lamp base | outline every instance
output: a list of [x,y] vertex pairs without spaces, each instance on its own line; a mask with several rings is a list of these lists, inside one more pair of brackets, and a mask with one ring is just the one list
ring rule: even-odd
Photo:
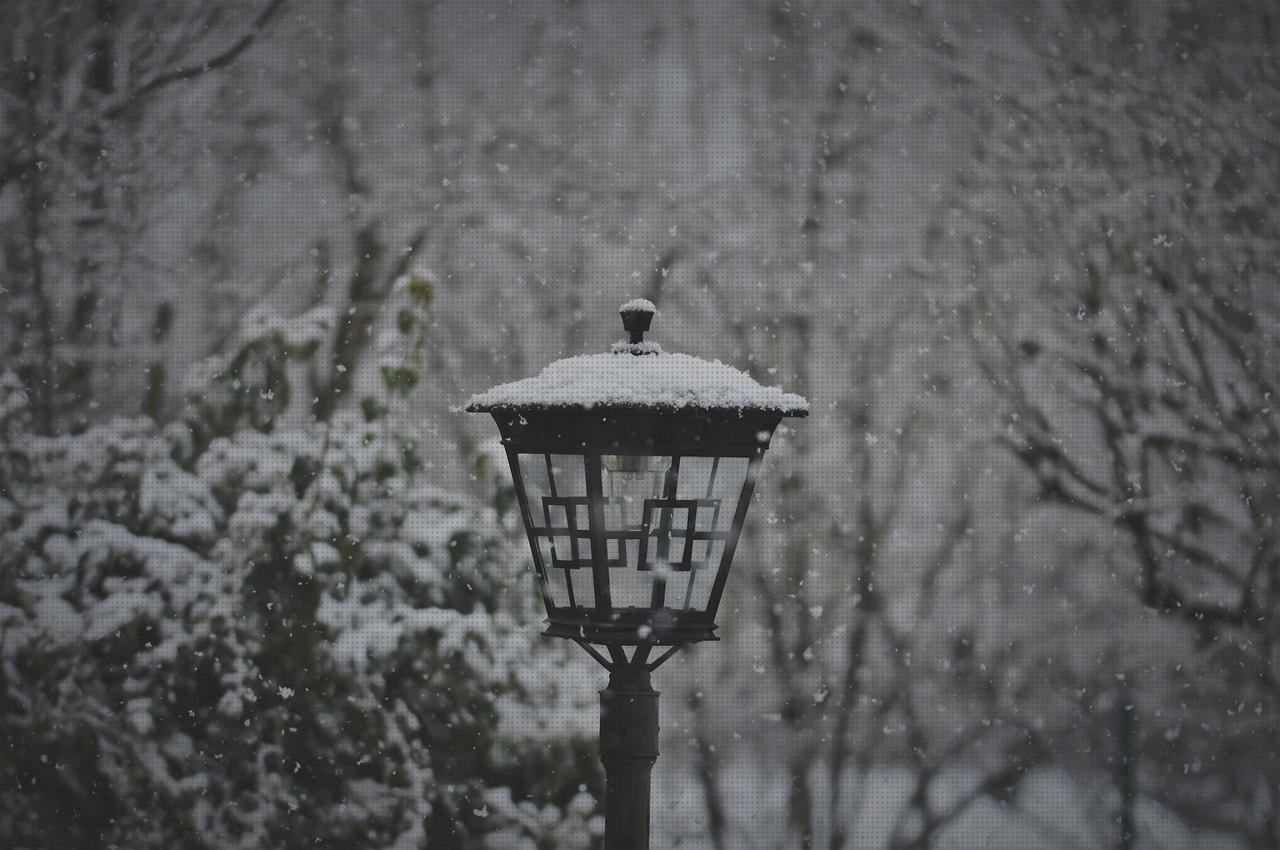
[[624,608],[602,612],[595,609],[582,609],[571,612],[566,609],[558,609],[545,619],[544,635],[606,645],[631,646],[667,646],[719,640],[716,634],[717,624],[702,612]]

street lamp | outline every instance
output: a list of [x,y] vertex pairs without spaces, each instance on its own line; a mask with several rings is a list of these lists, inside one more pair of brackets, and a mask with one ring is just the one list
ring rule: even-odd
[[472,397],[463,409],[493,415],[505,446],[547,616],[545,634],[574,640],[611,673],[608,687],[601,692],[600,751],[606,774],[606,850],[648,849],[650,772],[658,753],[657,695],[649,674],[685,644],[717,639],[715,617],[766,448],[782,417],[808,415],[807,402],[799,396],[765,386],[726,364],[663,352],[657,344],[642,340],[656,311],[652,303],[638,298],[619,309],[630,340],[614,344],[610,353],[572,357],[553,362],[537,376],[498,386]]

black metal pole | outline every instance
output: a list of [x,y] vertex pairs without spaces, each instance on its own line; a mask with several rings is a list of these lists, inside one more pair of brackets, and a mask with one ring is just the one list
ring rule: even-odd
[[650,773],[658,755],[658,693],[652,688],[649,671],[619,668],[611,673],[607,689],[601,691],[600,750],[606,776],[605,803],[605,850],[648,850],[650,830]]

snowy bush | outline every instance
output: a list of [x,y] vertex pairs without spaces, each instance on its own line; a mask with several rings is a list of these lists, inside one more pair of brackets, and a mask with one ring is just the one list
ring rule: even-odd
[[488,503],[442,490],[427,481],[399,393],[421,344],[425,297],[415,313],[397,320],[411,352],[363,402],[328,419],[289,415],[289,377],[316,347],[295,326],[262,320],[250,327],[233,357],[208,366],[185,418],[164,426],[147,419],[117,419],[74,435],[39,437],[26,430],[25,395],[15,378],[0,379],[0,645],[0,843],[17,847],[588,847],[598,829],[594,800],[585,790],[598,776],[589,735],[595,695],[554,686],[591,681],[559,671],[571,658],[563,648],[537,639],[525,586],[506,580],[523,559],[511,545],[510,491],[501,481],[490,482]]

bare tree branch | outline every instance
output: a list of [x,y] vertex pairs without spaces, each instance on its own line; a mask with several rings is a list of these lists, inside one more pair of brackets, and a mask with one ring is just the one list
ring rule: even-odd
[[175,83],[191,80],[227,66],[253,45],[263,30],[284,4],[284,0],[271,0],[258,15],[249,29],[230,47],[198,64],[193,64],[160,73],[136,89],[126,98],[109,107],[101,116],[106,119],[113,119],[141,99],[159,90]]

